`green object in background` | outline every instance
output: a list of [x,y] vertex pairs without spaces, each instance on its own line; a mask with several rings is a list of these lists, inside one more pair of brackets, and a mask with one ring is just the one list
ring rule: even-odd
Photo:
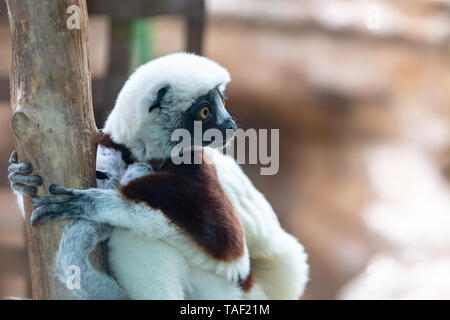
[[146,18],[144,19],[138,19],[133,21],[131,29],[131,41],[130,66],[129,64],[130,71],[134,71],[137,67],[151,60],[154,56],[154,50],[153,46],[154,40],[154,24],[152,18]]

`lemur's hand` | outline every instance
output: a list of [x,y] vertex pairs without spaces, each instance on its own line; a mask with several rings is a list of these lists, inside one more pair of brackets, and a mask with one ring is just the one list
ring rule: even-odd
[[32,204],[35,208],[31,216],[31,225],[34,226],[40,224],[44,224],[56,220],[71,218],[84,218],[91,212],[95,211],[95,207],[96,189],[80,190],[65,188],[54,184],[49,187],[50,194],[56,195],[67,195],[64,197],[36,197],[32,199]]
[[[65,195],[62,197],[36,197],[32,199],[32,204],[35,208],[31,216],[31,222],[32,226],[46,223],[56,220],[71,218],[76,218],[90,220],[115,226],[126,227],[133,227],[137,219],[141,219],[145,222],[153,217],[148,215],[148,209],[142,209],[142,205],[138,205],[132,201],[127,200],[119,193],[115,190],[106,190],[118,188],[119,184],[117,178],[111,178],[108,173],[98,171],[96,176],[102,180],[107,179],[109,186],[103,189],[95,188],[84,190],[71,189],[52,184],[49,188],[50,193],[54,195]],[[120,181],[120,185],[126,184],[135,179],[154,172],[150,165],[141,163],[130,165]],[[137,206],[134,210],[130,210],[130,206]],[[117,214],[118,211],[124,214]]]
[[27,175],[32,172],[33,168],[31,163],[18,163],[17,152],[13,151],[10,157],[9,161],[10,165],[9,164],[8,170],[10,173],[8,177],[12,189],[16,191],[27,195],[33,197],[37,195],[37,187],[42,185],[42,177],[38,175]]

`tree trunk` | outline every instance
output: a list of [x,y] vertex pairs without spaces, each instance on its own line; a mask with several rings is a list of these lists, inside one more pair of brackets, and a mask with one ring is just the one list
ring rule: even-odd
[[[48,188],[50,184],[55,183],[67,187],[86,189],[95,185],[96,130],[93,116],[89,62],[87,46],[88,28],[88,18],[85,0],[7,0],[12,46],[11,91],[11,103],[13,111],[11,125],[15,138],[20,162],[32,162],[34,169],[34,173],[43,176],[44,186],[38,190],[39,196],[49,195]],[[29,220],[32,209],[29,198],[25,197],[26,226],[27,244],[30,261],[33,299],[72,299],[71,293],[56,277],[54,259],[59,243],[61,232],[65,223],[61,222],[31,228]]]

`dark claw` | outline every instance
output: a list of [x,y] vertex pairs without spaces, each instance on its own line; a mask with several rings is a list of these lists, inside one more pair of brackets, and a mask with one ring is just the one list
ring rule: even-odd
[[16,150],[13,150],[13,152],[11,154],[9,161],[10,164],[14,164],[18,163],[18,158]]
[[37,175],[36,175],[29,177],[32,179],[31,182],[36,184],[36,186],[41,186],[43,184],[43,180],[41,176]]
[[76,193],[76,191],[74,189],[66,188],[63,187],[55,184],[51,184],[53,185],[50,185],[49,190],[50,193],[56,195],[75,195]]

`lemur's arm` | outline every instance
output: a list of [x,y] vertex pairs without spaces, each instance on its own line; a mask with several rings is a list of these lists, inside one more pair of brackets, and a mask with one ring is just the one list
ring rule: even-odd
[[[17,198],[17,202],[23,216],[24,218],[23,202],[22,200],[23,194],[34,198],[37,194],[37,187],[42,186],[42,177],[38,175],[29,175],[33,172],[33,167],[31,163],[18,163],[17,152],[14,150],[10,156],[8,169],[9,173],[8,178],[12,189]],[[120,181],[126,171],[126,166],[120,158],[120,155],[117,151],[99,146],[97,157],[97,179],[99,189],[109,189],[117,187],[129,178],[125,177],[124,181]]]
[[[98,223],[106,223],[114,226],[132,228],[139,219],[143,220],[141,225],[147,231],[152,230],[153,221],[148,221],[148,207],[127,201],[114,189],[144,175],[150,174],[154,170],[148,165],[139,163],[131,165],[126,169],[124,163],[120,160],[120,153],[111,149],[104,148],[100,146],[98,151],[97,164],[98,173],[107,175],[107,179],[98,182],[104,187],[86,190],[73,190],[51,185],[50,192],[54,194],[64,194],[72,196],[68,198],[56,198],[52,197],[44,198],[33,198],[33,205],[39,205],[48,204],[45,208],[49,210],[56,209],[67,210],[66,215],[59,216],[59,218],[73,217],[93,220]],[[31,163],[18,163],[17,154],[14,150],[10,157],[9,176],[11,186],[19,198],[24,194],[33,197],[37,196],[37,187],[42,184],[42,178],[38,175],[28,175],[33,169]],[[35,211],[31,221],[36,224],[42,217],[42,224],[53,217],[41,214],[45,207]],[[125,217],[117,212],[133,209],[133,216]],[[159,228],[161,221],[153,226]]]
[[[35,208],[31,216],[31,225],[42,224],[55,220],[70,218],[82,219],[92,221],[101,224],[106,224],[111,226],[129,229],[144,234],[152,238],[159,238],[162,233],[166,234],[169,227],[168,219],[158,210],[154,209],[140,202],[135,202],[125,197],[119,190],[94,188],[85,190],[70,189],[55,185],[51,185],[49,191],[54,195],[64,195],[64,197],[49,197],[33,198],[32,203]],[[141,174],[146,172],[145,168],[149,165],[137,164],[132,166],[124,176],[132,180]]]
[[211,148],[207,148],[218,172],[219,178],[237,213],[244,228],[252,266],[254,273],[255,283],[261,286],[266,296],[270,299],[298,299],[301,295],[308,280],[308,272],[307,257],[302,245],[282,228],[274,211],[264,196],[258,191],[233,158],[224,155],[220,152]]

